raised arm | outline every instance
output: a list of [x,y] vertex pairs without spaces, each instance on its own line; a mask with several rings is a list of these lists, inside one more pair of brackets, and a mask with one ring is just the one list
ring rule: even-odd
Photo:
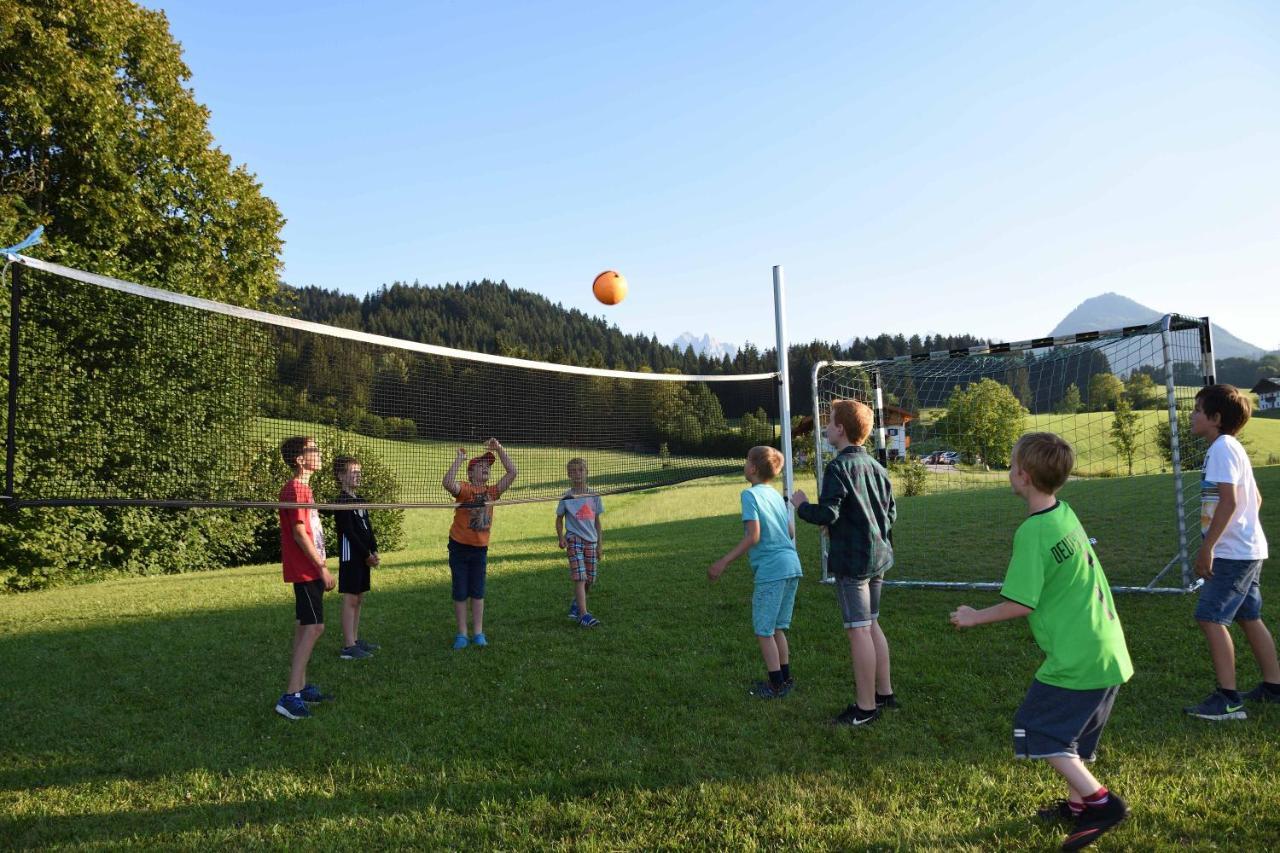
[[505,474],[498,482],[497,489],[499,494],[504,493],[516,479],[518,472],[516,465],[496,438],[491,438],[486,445],[488,449],[495,453],[504,466]]
[[456,480],[456,476],[460,468],[467,459],[467,451],[463,448],[458,448],[454,461],[446,473],[442,481],[442,487],[455,497],[460,493],[460,487]]

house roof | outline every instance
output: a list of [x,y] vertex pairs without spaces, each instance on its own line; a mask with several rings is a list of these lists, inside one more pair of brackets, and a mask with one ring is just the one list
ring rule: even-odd
[[1249,390],[1253,393],[1271,393],[1280,391],[1280,377],[1268,377],[1260,380],[1254,387]]

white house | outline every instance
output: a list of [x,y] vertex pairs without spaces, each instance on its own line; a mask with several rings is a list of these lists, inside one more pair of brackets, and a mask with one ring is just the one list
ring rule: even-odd
[[1280,376],[1261,379],[1250,391],[1258,395],[1260,411],[1267,410],[1280,409]]

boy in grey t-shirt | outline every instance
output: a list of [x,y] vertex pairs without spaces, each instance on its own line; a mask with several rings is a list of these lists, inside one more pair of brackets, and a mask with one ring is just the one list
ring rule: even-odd
[[591,493],[587,485],[587,462],[581,458],[573,458],[567,462],[567,473],[571,486],[557,503],[556,514],[556,529],[559,547],[567,550],[571,579],[575,586],[574,598],[569,608],[568,617],[586,628],[599,626],[601,622],[587,609],[587,594],[596,580],[602,539],[601,515],[605,512],[600,495]]

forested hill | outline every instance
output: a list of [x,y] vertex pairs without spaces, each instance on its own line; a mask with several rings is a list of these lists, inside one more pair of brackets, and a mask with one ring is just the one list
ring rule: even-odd
[[[759,349],[749,343],[733,359],[698,356],[688,347],[682,351],[651,336],[624,333],[615,325],[576,309],[568,309],[541,296],[500,282],[486,280],[460,285],[428,286],[398,283],[383,287],[363,298],[315,287],[285,287],[283,295],[291,313],[300,318],[398,338],[474,351],[586,366],[633,370],[647,367],[656,371],[675,369],[685,373],[753,373],[774,370],[774,348]],[[874,338],[854,338],[843,345],[818,341],[791,345],[792,377],[807,380],[809,366],[818,359],[868,360],[924,351],[970,346],[982,340],[968,335],[924,337],[882,334]],[[804,340],[803,330],[792,330],[792,340]]]

